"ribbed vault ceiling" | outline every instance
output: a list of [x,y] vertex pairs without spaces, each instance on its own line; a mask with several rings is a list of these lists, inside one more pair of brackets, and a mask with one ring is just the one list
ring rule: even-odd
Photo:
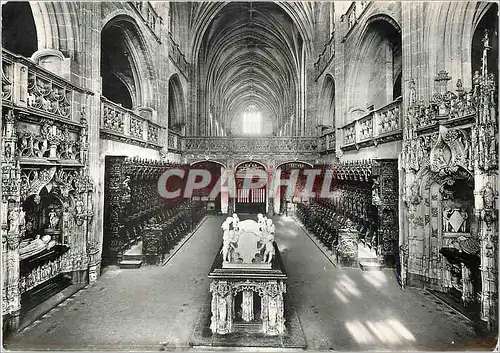
[[252,105],[257,107],[263,114],[264,119],[271,119],[274,131],[280,127],[284,119],[288,119],[295,109],[295,95],[298,79],[302,46],[302,39],[292,19],[276,4],[260,2],[255,3],[245,2],[237,3],[233,2],[224,7],[214,18],[204,35],[198,62],[207,95],[210,112],[226,128],[231,127],[231,119],[241,116],[243,110]]

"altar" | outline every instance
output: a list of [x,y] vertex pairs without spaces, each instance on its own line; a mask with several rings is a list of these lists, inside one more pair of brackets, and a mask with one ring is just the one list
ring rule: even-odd
[[286,291],[286,282],[287,278],[277,245],[274,240],[274,225],[271,220],[266,218],[259,214],[258,221],[251,220],[239,221],[237,214],[227,218],[222,226],[223,232],[223,240],[220,250],[216,256],[209,274],[211,298],[211,317],[210,328],[213,334],[224,335],[235,332],[242,332],[259,333],[267,335],[283,335],[285,331],[285,308],[284,295]]

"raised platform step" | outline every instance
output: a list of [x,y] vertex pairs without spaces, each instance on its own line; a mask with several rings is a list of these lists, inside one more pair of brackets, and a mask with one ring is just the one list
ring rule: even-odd
[[365,259],[367,258],[362,258],[357,260],[362,271],[379,271],[382,269],[383,265],[376,259],[371,258]]
[[263,327],[262,323],[234,323],[233,326],[235,332],[240,332],[252,334],[257,333],[261,333],[263,329]]
[[143,261],[141,260],[124,260],[120,262],[120,269],[137,269],[141,267]]
[[135,254],[131,255],[127,254],[124,254],[122,258],[122,261],[142,261],[143,259],[143,255],[141,254]]

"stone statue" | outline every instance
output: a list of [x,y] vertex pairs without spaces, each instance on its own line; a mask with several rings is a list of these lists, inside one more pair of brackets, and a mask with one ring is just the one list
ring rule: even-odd
[[262,231],[265,225],[265,218],[260,212],[257,216],[257,222],[259,225],[259,230]]
[[273,241],[274,237],[268,237],[266,241],[265,241],[260,249],[265,248],[264,252],[263,261],[269,263],[271,262],[275,254],[274,246],[273,245]]
[[267,233],[271,234],[273,237],[274,239],[275,229],[275,225],[273,223],[272,219],[267,219],[266,222],[266,229]]
[[239,227],[239,223],[240,221],[238,215],[235,213],[234,212],[232,216],[233,222],[232,220],[233,230],[237,232],[240,230]]
[[49,228],[52,229],[57,229],[57,227],[59,223],[59,216],[55,210],[55,209],[52,208],[49,212],[48,216],[49,218]]
[[269,303],[268,310],[269,325],[272,329],[273,328],[276,326],[277,318],[277,305],[276,300],[272,299],[271,299]]
[[226,302],[224,298],[219,298],[218,303],[218,313],[219,323],[221,323],[225,325],[227,317],[227,306]]
[[223,223],[221,227],[223,230],[223,244],[221,252],[222,252],[223,256],[223,261],[226,262],[230,261],[229,255],[229,251],[231,247],[232,238],[230,227],[234,220],[232,217],[227,217],[225,222]]
[[25,224],[25,212],[19,207],[14,207],[10,212],[8,217],[10,222],[9,227],[9,233],[17,233],[20,229],[21,226],[22,228]]

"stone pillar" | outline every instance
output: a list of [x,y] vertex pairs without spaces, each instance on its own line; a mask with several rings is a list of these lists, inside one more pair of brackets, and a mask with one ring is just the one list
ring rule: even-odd
[[210,327],[213,333],[222,334],[226,334],[232,332],[233,320],[233,299],[234,301],[231,284],[226,281],[219,281],[215,280],[210,285],[210,292],[212,293],[211,308],[212,315],[211,318],[211,323]]
[[72,69],[72,74],[81,78],[80,85],[91,91],[94,95],[86,95],[86,100],[82,102],[82,122],[87,130],[86,134],[87,152],[88,156],[87,161],[88,168],[86,172],[97,189],[88,194],[85,206],[87,213],[93,215],[86,223],[86,249],[88,257],[88,270],[89,282],[95,281],[100,275],[102,243],[103,239],[104,197],[104,185],[103,181],[104,173],[104,163],[100,159],[100,149],[101,89],[100,57],[101,37],[101,3],[97,2],[79,3],[78,23],[80,30],[81,46],[78,54],[79,62]]
[[286,291],[286,286],[284,282],[280,281],[270,281],[265,284],[264,294],[262,297],[261,312],[261,316],[263,324],[263,333],[270,335],[277,335],[285,333],[285,326],[284,303],[283,296]]
[[24,225],[24,215],[20,203],[20,167],[16,155],[16,130],[15,117],[13,111],[8,110],[4,113],[3,120],[3,127],[1,143],[1,164],[3,177],[2,182],[1,226],[2,240],[2,314],[4,321],[5,328],[9,331],[15,331],[19,326],[20,302],[19,279],[20,274],[19,261],[19,243],[25,230]]

